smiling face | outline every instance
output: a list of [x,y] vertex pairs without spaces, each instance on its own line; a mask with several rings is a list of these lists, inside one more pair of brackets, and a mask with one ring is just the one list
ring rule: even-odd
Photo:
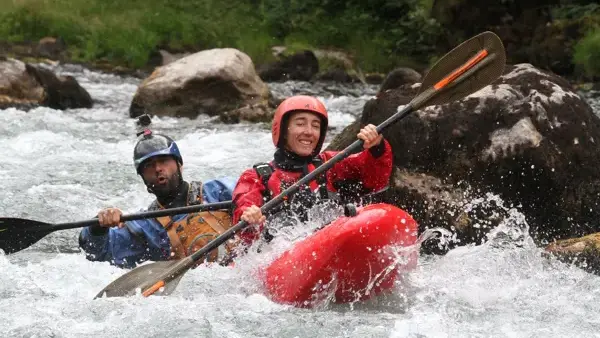
[[290,151],[300,156],[308,156],[312,155],[319,141],[321,129],[321,120],[315,113],[298,111],[292,114],[289,119],[285,136],[285,148]]

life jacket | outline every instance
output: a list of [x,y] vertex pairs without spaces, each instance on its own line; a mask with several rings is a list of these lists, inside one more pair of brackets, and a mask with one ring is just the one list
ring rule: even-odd
[[[314,181],[309,182],[310,190],[322,200],[332,200],[343,204],[348,203],[357,203],[361,197],[371,192],[365,189],[363,183],[357,180],[343,179],[345,180],[338,180],[332,184],[336,191],[335,192],[327,190],[327,177],[325,172],[316,177]],[[275,169],[272,164],[263,162],[254,165],[253,168],[262,182],[266,189],[262,191],[264,204],[274,197],[274,193],[269,188],[269,180]],[[315,157],[312,163],[308,165],[309,172],[316,170],[324,161],[319,157]],[[290,183],[280,182],[280,192],[284,190],[295,182]],[[284,203],[289,202],[289,197]]]
[[[338,201],[338,196],[336,192],[332,192],[327,189],[327,178],[325,173],[322,173],[313,180],[308,183],[308,187],[304,186],[291,196],[288,196],[280,205],[273,208],[268,214],[269,218],[273,217],[278,219],[278,222],[281,227],[285,227],[289,216],[293,214],[301,220],[306,221],[307,216],[306,211],[316,203],[318,198],[320,202],[331,201]],[[277,183],[280,190],[274,193],[269,187],[269,181],[275,169],[272,163],[259,163],[252,166],[266,189],[262,191],[264,204],[272,199],[276,193],[280,193],[295,183],[297,181],[289,182],[281,181]],[[317,156],[307,167],[308,172],[312,172],[324,162]],[[269,229],[265,227],[262,234],[265,241],[269,242],[274,238]]]
[[[259,163],[252,166],[266,189],[262,191],[263,199],[265,203],[274,197],[274,192],[269,189],[269,185],[268,183],[275,169],[271,163]],[[326,174],[323,173],[315,178],[315,180],[309,182],[309,186],[312,193],[324,200],[329,199],[338,199],[336,192],[330,192],[327,188],[327,181]],[[307,166],[310,173],[320,166],[324,162],[319,157],[315,157],[312,163]],[[296,182],[281,182],[279,182],[280,192],[284,190]],[[291,199],[289,198],[284,201],[288,203]]]
[[[226,211],[204,211],[189,214],[185,217],[177,221],[173,220],[171,216],[166,216],[155,218],[166,230],[170,240],[171,246],[170,259],[180,259],[189,256],[209,243],[232,226],[232,222],[230,213]],[[213,250],[207,255],[205,261],[214,262],[218,262],[228,255],[236,244],[231,240]],[[188,204],[197,204],[203,202],[201,182],[190,182],[190,186],[188,194]],[[149,209],[163,209],[156,200]]]

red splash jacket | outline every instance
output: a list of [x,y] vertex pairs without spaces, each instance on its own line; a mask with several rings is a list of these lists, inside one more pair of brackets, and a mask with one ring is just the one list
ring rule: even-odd
[[[384,139],[381,144],[349,156],[336,164],[326,172],[327,191],[336,192],[334,184],[342,180],[357,180],[362,182],[364,187],[372,192],[385,188],[389,181],[393,163],[393,155],[389,143]],[[233,217],[234,224],[238,222],[245,209],[253,205],[263,206],[263,193],[266,188],[254,168],[243,171],[233,192],[233,202],[235,206]],[[289,185],[297,182],[302,176],[302,172],[295,172],[285,171],[279,168],[271,162],[274,170],[268,181],[268,188],[271,192],[273,197],[282,192],[282,181]],[[258,239],[263,227],[262,223],[259,230],[251,226],[240,232],[239,236],[247,245]],[[318,155],[324,163],[338,153],[334,151],[325,151]],[[310,184],[313,191],[317,185],[313,180]]]

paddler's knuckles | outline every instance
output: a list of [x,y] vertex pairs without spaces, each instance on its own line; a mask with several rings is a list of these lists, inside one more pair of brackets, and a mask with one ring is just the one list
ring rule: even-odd
[[[178,221],[173,221],[170,216],[156,218],[167,232],[171,245],[171,259],[180,259],[191,255],[209,243],[232,226],[232,222],[230,214],[225,211],[207,211],[190,214]],[[200,261],[217,262],[221,260],[232,250],[235,245],[235,241],[231,240],[213,250],[207,255],[205,259]]]

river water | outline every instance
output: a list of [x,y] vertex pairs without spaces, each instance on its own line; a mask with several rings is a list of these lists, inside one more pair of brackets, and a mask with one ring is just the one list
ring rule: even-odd
[[[264,263],[264,257],[251,254],[233,268],[202,266],[187,273],[174,294],[168,297],[92,299],[100,290],[126,272],[107,263],[89,262],[77,247],[78,230],[57,231],[26,250],[7,256],[0,254],[0,331],[3,337],[550,337],[600,337],[599,278],[567,265],[544,259],[527,234],[527,225],[518,210],[510,210],[510,215],[484,245],[458,248],[441,257],[421,257],[418,267],[394,293],[368,302],[342,305],[327,304],[308,310],[273,303],[261,293],[261,287],[252,273],[254,267]],[[83,220],[93,217],[101,207],[116,206],[128,213],[145,208],[152,200],[133,168],[132,153],[137,127],[126,111],[140,80],[92,72],[77,66],[64,66],[54,71],[75,76],[96,101],[94,108],[63,111],[40,108],[26,112],[14,109],[0,110],[0,172],[1,182],[0,207],[3,217],[19,217],[54,223]],[[274,150],[269,128],[261,124],[224,125],[209,116],[196,119],[154,118],[151,127],[176,139],[184,157],[184,178],[205,180],[223,176],[236,176],[256,162],[269,160]],[[365,102],[375,94],[377,86],[348,86],[289,82],[269,85],[278,97],[304,92],[319,95],[331,112],[331,137],[359,116]],[[498,198],[490,194],[486,199],[471,202],[483,204]],[[596,109],[600,108],[595,99],[590,99]]]

